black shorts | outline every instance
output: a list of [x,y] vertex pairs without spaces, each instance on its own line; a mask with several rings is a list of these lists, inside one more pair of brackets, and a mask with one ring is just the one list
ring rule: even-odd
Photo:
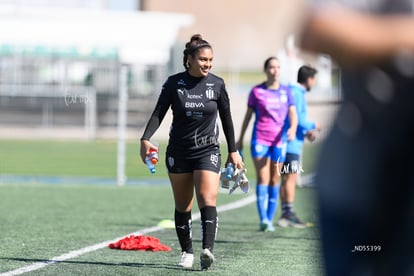
[[286,156],[285,161],[283,165],[283,167],[281,171],[281,174],[289,174],[300,173],[303,171],[302,166],[300,159],[300,155],[291,153],[287,153]]
[[184,156],[176,154],[175,155],[167,152],[166,157],[166,165],[169,173],[191,173],[196,170],[206,170],[214,172],[219,173],[221,166],[221,155],[219,150],[214,150],[200,157],[194,158],[187,158]]

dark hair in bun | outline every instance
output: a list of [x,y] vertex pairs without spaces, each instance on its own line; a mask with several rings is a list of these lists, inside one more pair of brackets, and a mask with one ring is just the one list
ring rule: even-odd
[[188,59],[188,55],[190,55],[194,57],[196,52],[201,49],[206,47],[212,49],[211,45],[205,40],[204,40],[200,34],[196,34],[191,37],[190,41],[186,43],[185,48],[183,52],[183,64],[185,68],[185,69],[189,69]]
[[270,56],[272,57],[267,58],[264,63],[264,70],[265,70],[267,69],[269,65],[272,60],[276,60],[278,61],[280,60],[276,57],[274,56]]

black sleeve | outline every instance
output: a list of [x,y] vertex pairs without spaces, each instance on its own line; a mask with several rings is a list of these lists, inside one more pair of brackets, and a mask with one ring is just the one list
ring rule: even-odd
[[220,118],[222,122],[223,129],[226,139],[228,146],[228,152],[237,152],[234,133],[234,128],[231,113],[230,106],[230,102],[227,91],[226,90],[224,82],[223,81],[220,91],[220,93],[218,101],[218,107]]
[[167,82],[163,85],[162,90],[154,110],[147,124],[143,135],[142,136],[141,140],[150,140],[150,139],[153,135],[160,125],[163,119],[171,104],[171,93],[169,93],[168,84],[168,79]]

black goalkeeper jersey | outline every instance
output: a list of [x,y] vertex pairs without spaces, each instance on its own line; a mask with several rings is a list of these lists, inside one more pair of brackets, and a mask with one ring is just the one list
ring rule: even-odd
[[170,138],[167,152],[173,155],[182,155],[188,158],[197,158],[218,149],[219,143],[218,144],[219,128],[217,122],[217,113],[219,112],[229,149],[229,153],[236,151],[233,124],[231,118],[229,98],[225,87],[224,80],[210,73],[205,77],[197,78],[192,76],[187,72],[183,72],[169,77],[163,87],[154,111],[149,121],[142,138],[143,139],[149,140],[159,126],[170,106],[173,113],[173,119],[170,134]]

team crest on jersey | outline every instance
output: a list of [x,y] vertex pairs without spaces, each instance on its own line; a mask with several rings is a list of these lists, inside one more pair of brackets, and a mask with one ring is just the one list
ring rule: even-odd
[[261,153],[264,149],[262,145],[260,144],[256,144],[255,147],[255,151],[259,153]]
[[210,87],[208,87],[205,93],[206,93],[206,97],[209,99],[213,99],[214,97],[214,90]]
[[283,94],[280,96],[280,100],[282,103],[286,103],[288,100],[287,95]]

